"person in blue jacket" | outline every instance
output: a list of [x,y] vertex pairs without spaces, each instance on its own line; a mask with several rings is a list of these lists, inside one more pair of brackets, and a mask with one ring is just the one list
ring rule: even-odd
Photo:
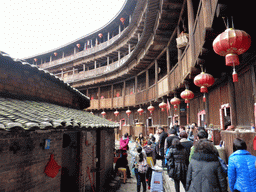
[[256,191],[256,169],[255,167],[256,157],[252,155],[247,151],[247,147],[246,142],[239,138],[236,138],[233,143],[233,151],[234,151],[230,156],[228,162],[228,175],[229,185],[231,192],[251,192]]

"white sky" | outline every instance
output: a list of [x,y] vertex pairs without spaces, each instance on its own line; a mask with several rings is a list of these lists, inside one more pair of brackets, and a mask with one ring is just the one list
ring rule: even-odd
[[3,51],[7,53],[12,57],[17,58],[22,58],[27,57],[47,51],[58,47],[83,36],[101,27],[111,20],[119,11],[126,0],[0,0],[0,51]]

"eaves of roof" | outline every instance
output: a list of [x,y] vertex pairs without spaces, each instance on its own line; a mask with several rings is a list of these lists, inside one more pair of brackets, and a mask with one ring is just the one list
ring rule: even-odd
[[61,106],[44,102],[24,100],[5,98],[0,98],[0,131],[28,130],[29,131],[35,130],[58,129],[66,128],[71,129],[77,129],[100,128],[116,128],[119,126],[118,124],[97,116],[85,111]]

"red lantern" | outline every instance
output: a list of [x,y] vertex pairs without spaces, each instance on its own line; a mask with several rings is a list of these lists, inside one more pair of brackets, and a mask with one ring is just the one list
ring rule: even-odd
[[34,61],[37,62],[37,58],[34,58]]
[[121,17],[120,20],[124,26],[125,18]]
[[161,111],[165,111],[165,109],[167,105],[163,100],[159,105],[159,106],[161,109]]
[[142,108],[141,108],[140,107],[137,111],[141,116],[144,111]]
[[178,107],[178,106],[181,102],[181,100],[179,98],[175,97],[171,99],[170,102],[173,106],[174,104],[175,112],[176,110]]
[[240,64],[238,55],[245,53],[248,50],[251,45],[251,37],[245,31],[233,29],[234,28],[231,28],[227,29],[222,33],[217,36],[213,42],[213,48],[215,52],[216,53],[221,56],[225,56],[226,65],[228,66],[232,66],[234,71],[233,72],[233,82],[237,82],[238,81],[236,72],[235,71],[235,66]]
[[118,116],[119,115],[119,111],[116,110],[114,113],[115,116]]
[[76,45],[78,48],[79,49],[81,45],[80,44],[76,44]]
[[209,87],[213,85],[215,80],[214,80],[213,76],[207,73],[203,72],[202,72],[194,78],[194,84],[199,87],[200,87],[200,92],[205,93],[209,92],[208,91],[207,87]]
[[106,113],[105,111],[102,111],[101,114],[103,117],[107,114]]
[[149,110],[151,115],[152,113],[155,109],[153,105],[152,107],[152,103],[147,109],[148,109],[148,112]]
[[57,52],[54,52],[54,56],[57,56]]
[[100,33],[98,34],[99,38],[102,38],[104,36],[102,35],[104,34]]
[[128,116],[129,117],[132,112],[128,109],[126,112],[126,113]]
[[186,88],[183,92],[182,91],[180,95],[182,99],[185,99],[185,103],[187,103],[187,109],[188,107],[189,109],[189,104],[188,103],[191,101],[189,100],[194,98],[194,93],[191,91],[187,89]]

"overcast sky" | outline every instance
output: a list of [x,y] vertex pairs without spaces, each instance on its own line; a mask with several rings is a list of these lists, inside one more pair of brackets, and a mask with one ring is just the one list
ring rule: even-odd
[[46,0],[0,0],[0,51],[3,51],[7,53],[12,57],[17,58],[24,58],[50,50],[65,44],[83,36],[101,27],[111,20],[119,11],[126,0]]

